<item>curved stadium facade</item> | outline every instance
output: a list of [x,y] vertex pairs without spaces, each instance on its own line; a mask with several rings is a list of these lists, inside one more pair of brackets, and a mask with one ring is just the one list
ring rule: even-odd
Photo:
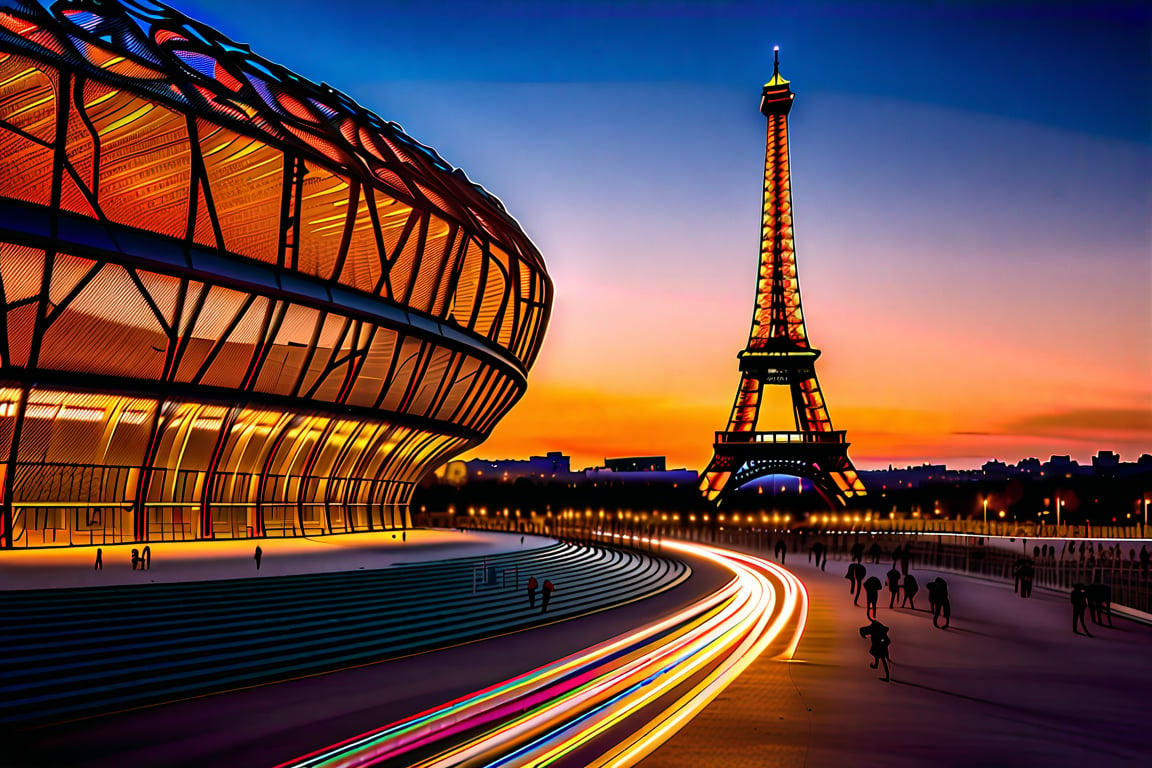
[[307,81],[192,20],[150,2],[19,2],[0,10],[0,482],[3,488],[0,546],[26,546],[317,534],[402,527],[413,485],[431,468],[482,440],[523,393],[547,324],[553,292],[541,256],[500,203],[427,148],[334,89]]

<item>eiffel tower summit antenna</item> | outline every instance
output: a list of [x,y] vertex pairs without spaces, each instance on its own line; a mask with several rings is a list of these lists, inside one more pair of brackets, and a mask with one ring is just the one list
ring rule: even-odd
[[[810,345],[802,311],[794,239],[787,120],[794,98],[789,82],[779,74],[779,46],[775,46],[773,77],[763,88],[760,110],[767,120],[761,237],[755,305],[748,344],[738,353],[740,380],[727,428],[715,433],[714,456],[702,475],[700,489],[708,500],[721,503],[742,485],[769,475],[784,474],[808,479],[831,507],[842,507],[851,499],[866,493],[847,452],[846,431],[834,430],[815,372],[815,362],[821,352]],[[786,387],[791,400],[793,423],[788,431],[761,431],[758,424],[765,387]]]

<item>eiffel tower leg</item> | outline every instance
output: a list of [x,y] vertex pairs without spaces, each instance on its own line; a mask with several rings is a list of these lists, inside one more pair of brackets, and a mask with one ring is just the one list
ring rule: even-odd
[[[760,402],[764,384],[762,380],[743,372],[727,427],[727,432],[754,432],[758,419]],[[737,469],[731,457],[723,455],[714,450],[714,455],[701,477],[700,490],[708,501],[715,501],[725,489],[732,472]]]

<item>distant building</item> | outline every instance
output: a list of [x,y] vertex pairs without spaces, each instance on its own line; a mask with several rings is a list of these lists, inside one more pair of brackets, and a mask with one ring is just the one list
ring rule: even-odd
[[1111,451],[1100,450],[1097,455],[1092,458],[1092,465],[1095,470],[1110,469],[1118,467],[1120,463],[1120,459],[1119,455]]
[[546,481],[569,481],[582,479],[583,474],[571,472],[570,457],[558,451],[551,451],[542,456],[531,456],[527,459],[503,459],[499,460],[475,459],[465,462],[468,481],[488,480],[499,481],[510,481],[521,478],[529,478]]
[[1006,478],[1009,474],[1009,468],[1006,463],[998,460],[991,460],[984,463],[981,468],[983,475],[987,478]]
[[647,456],[645,457],[630,457],[610,459],[605,458],[605,468],[615,472],[666,471],[666,461],[664,456]]

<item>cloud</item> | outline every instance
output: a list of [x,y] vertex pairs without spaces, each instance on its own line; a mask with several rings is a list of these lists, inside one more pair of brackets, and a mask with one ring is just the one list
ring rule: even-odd
[[1152,433],[1152,410],[1132,409],[1100,409],[1073,409],[1033,415],[1005,424],[1002,428],[1004,432],[1049,435],[1066,435],[1070,433],[1110,433],[1119,432]]

